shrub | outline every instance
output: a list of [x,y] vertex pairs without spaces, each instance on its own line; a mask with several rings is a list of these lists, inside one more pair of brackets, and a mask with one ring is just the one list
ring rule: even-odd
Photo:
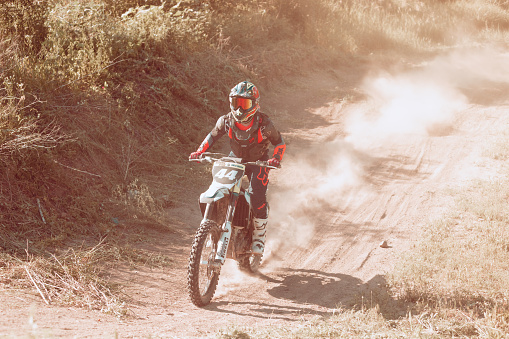
[[40,51],[41,47],[47,36],[48,30],[46,26],[47,11],[49,6],[47,1],[27,0],[5,0],[0,3],[0,36],[5,36],[18,43],[21,51],[25,55],[35,55]]

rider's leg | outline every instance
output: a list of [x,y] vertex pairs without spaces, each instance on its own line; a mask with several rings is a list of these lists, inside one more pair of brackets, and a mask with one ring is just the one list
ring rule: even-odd
[[251,203],[253,208],[254,218],[253,217],[254,225],[254,230],[252,236],[252,252],[259,254],[263,254],[266,236],[266,227],[268,219],[268,205],[266,197],[268,182],[268,174],[269,170],[266,168],[260,167],[252,172],[250,183]]
[[268,219],[266,217],[265,219],[259,218],[254,218],[253,220],[254,224],[254,228],[252,238],[252,252],[256,254],[263,254],[264,249],[265,245],[266,233],[266,227]]

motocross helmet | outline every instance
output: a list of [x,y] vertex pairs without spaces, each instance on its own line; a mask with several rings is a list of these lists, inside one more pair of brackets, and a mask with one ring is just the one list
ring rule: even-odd
[[232,114],[235,120],[240,123],[249,123],[253,118],[255,114],[259,109],[259,94],[258,90],[255,85],[248,81],[240,82],[240,83],[233,87],[229,95],[230,106]]

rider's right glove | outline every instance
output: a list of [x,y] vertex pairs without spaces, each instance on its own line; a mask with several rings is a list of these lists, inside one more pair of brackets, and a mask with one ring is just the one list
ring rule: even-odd
[[191,153],[189,157],[190,161],[192,159],[196,159],[200,158],[201,154],[203,154],[203,152],[201,151],[197,151],[192,153]]
[[279,169],[280,165],[280,161],[276,158],[272,158],[268,160],[267,159],[267,163],[269,166],[278,167]]

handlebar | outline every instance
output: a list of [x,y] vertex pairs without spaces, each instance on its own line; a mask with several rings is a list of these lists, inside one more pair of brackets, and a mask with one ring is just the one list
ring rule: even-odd
[[277,167],[269,165],[267,161],[263,161],[259,160],[252,162],[242,162],[242,158],[232,157],[220,153],[203,152],[198,159],[189,159],[189,161],[194,162],[198,162],[202,163],[206,162],[209,163],[213,163],[216,161],[222,160],[229,161],[245,165],[252,165],[274,169],[278,169],[282,166]]

